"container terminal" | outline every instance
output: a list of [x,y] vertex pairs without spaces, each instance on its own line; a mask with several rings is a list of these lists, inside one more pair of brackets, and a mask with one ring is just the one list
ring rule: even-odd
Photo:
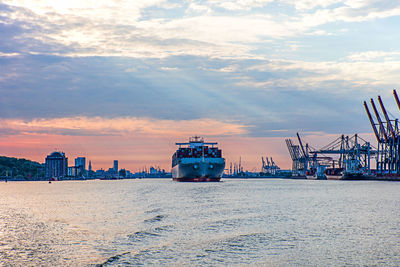
[[[292,162],[292,178],[307,179],[325,179],[348,180],[383,180],[400,181],[400,138],[399,119],[390,118],[386,109],[380,96],[377,97],[378,101],[383,117],[381,117],[373,99],[369,99],[375,119],[370,111],[369,105],[364,100],[363,104],[377,142],[376,148],[356,134],[349,136],[342,135],[327,145],[319,149],[314,148],[308,144],[304,144],[298,132],[297,135],[298,145],[291,139],[285,140]],[[400,111],[400,102],[396,90],[393,90],[393,97]],[[376,164],[376,169],[371,169],[371,158]]]

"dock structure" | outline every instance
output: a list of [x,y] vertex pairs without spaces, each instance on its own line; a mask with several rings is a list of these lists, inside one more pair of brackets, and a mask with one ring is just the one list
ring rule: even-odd
[[357,135],[349,136],[342,135],[333,141],[319,149],[315,149],[308,145],[308,144],[304,147],[298,132],[297,135],[299,145],[294,145],[291,139],[286,139],[287,146],[292,159],[292,176],[314,176],[319,178],[324,176],[324,172],[327,167],[342,169],[347,173],[355,174],[353,173],[369,175],[371,174],[371,167],[370,162],[371,158],[377,154],[376,149],[368,142]]
[[[297,177],[313,175],[320,170],[328,166],[332,169],[339,169],[344,176],[348,175],[351,177],[382,180],[400,180],[400,127],[398,118],[391,118],[385,107],[381,97],[377,96],[377,106],[373,98],[370,99],[370,106],[365,100],[363,104],[377,142],[377,149],[368,142],[356,134],[349,136],[342,135],[332,142],[320,149],[313,149],[307,144],[304,146],[299,134],[297,132],[298,146],[290,139],[285,139],[292,162],[292,175]],[[400,111],[400,101],[395,89],[392,95]],[[371,159],[375,159],[376,163],[376,169],[372,171],[371,164]]]
[[[400,175],[400,132],[398,119],[391,119],[388,114],[380,96],[378,96],[378,101],[384,118],[382,118],[372,98],[369,100],[377,122],[375,122],[366,101],[364,101],[364,106],[378,144],[376,163],[376,171],[377,175]],[[393,95],[399,110],[400,108],[400,102],[396,90],[393,90]]]
[[310,151],[314,156],[319,155],[337,155],[337,161],[336,159],[337,166],[335,166],[335,160],[332,159],[332,168],[339,167],[337,168],[342,168],[348,172],[359,172],[370,175],[371,173],[371,168],[370,164],[371,156],[376,156],[376,150],[372,147],[370,143],[358,136],[358,134],[354,134],[353,136],[348,136],[342,135],[327,145],[318,150]]

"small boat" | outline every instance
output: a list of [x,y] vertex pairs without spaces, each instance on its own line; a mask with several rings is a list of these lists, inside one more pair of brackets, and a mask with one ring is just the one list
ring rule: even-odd
[[342,180],[343,178],[343,176],[344,168],[328,168],[324,171],[327,180]]
[[317,170],[314,168],[309,168],[311,169],[307,170],[305,174],[307,179],[312,180],[314,180],[318,179]]

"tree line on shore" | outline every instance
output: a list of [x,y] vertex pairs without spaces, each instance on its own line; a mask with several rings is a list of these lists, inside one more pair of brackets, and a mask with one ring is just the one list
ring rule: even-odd
[[37,178],[41,178],[45,176],[45,168],[44,164],[25,159],[20,159],[12,157],[0,156],[0,177],[3,179],[7,178],[24,179],[28,179],[31,177],[32,179]]

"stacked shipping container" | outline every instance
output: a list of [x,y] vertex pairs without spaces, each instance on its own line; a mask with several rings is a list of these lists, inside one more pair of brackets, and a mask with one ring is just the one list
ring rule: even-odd
[[194,148],[181,148],[177,150],[176,154],[177,158],[200,158],[204,156],[206,158],[221,158],[222,156],[222,152],[220,149],[216,148],[210,148],[207,146],[199,147],[201,146]]
[[174,154],[172,158],[172,163],[173,167],[177,162],[177,159],[182,158],[202,158],[204,154],[204,158],[222,158],[222,150],[219,149],[215,147],[202,146],[198,146],[198,147],[193,148],[187,147],[189,148],[179,148]]

